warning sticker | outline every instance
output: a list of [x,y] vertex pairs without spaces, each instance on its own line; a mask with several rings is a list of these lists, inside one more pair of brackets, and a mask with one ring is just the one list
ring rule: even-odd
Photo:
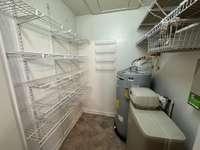
[[131,99],[129,97],[129,91],[130,90],[126,89],[124,91],[124,96],[127,100]]
[[121,105],[119,98],[118,100],[117,98],[116,103],[116,109],[119,109]]

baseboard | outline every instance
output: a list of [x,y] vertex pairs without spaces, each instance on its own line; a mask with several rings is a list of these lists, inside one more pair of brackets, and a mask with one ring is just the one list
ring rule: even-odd
[[95,110],[86,108],[83,108],[83,112],[85,113],[92,114],[105,116],[109,117],[113,117],[117,114],[116,113],[112,112],[107,112]]

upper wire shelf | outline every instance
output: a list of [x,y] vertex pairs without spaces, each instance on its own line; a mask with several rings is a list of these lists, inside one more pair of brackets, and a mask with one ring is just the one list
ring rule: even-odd
[[144,18],[140,24],[138,28],[141,29],[147,29],[152,28],[162,20],[162,18],[163,18],[177,7],[177,5],[178,5],[184,0],[156,0],[151,4],[150,8],[146,8],[149,10],[146,14]]
[[198,23],[189,24],[189,26],[187,23],[180,21],[175,21],[177,22],[170,23],[164,28],[162,28],[162,31],[158,34],[152,35],[154,36],[149,37],[148,42],[148,50],[150,53],[163,52],[167,52],[174,51],[172,52],[179,51],[186,51],[199,50],[200,46],[200,42],[199,44],[200,38],[200,22]]
[[21,0],[0,0],[0,13],[2,13],[8,16],[13,17],[16,19],[18,24],[22,24],[34,21],[34,20],[38,20],[50,26],[51,27],[51,31],[54,36],[61,37],[71,41],[72,42],[78,44],[88,44],[89,42],[89,40],[79,37],[76,33],[72,33],[72,31],[68,29],[65,28],[65,26],[59,23],[47,15],[43,13],[37,9],[34,8],[28,4]]
[[86,57],[88,56],[72,55],[64,54],[48,53],[41,53],[37,52],[39,53],[33,52],[25,52],[17,51],[15,52],[7,52],[7,56],[9,57],[13,56],[14,57],[22,57],[26,60],[44,59],[48,59],[51,58],[56,60],[60,60],[64,59],[69,60],[80,60],[88,58]]
[[[200,1],[198,0],[184,0],[177,8],[172,11],[163,19],[149,31],[137,42],[137,45],[140,47],[148,48],[149,47],[148,45],[149,39],[155,35],[156,34],[160,34],[162,32],[163,26],[172,22],[178,18],[191,20],[194,20],[194,18],[199,18],[200,13],[199,8],[200,10]],[[160,52],[162,51],[158,49],[155,51]],[[195,23],[192,21],[191,21],[190,25],[191,24]],[[199,22],[198,20],[197,22]]]

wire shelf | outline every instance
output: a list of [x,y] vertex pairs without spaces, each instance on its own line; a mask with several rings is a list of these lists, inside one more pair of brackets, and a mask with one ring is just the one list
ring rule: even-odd
[[47,15],[43,13],[37,9],[34,8],[28,4],[21,0],[0,0],[0,13],[4,13],[3,14],[8,16],[13,17],[16,19],[18,24],[22,24],[34,21],[35,20],[37,20],[47,25],[52,28],[51,29],[50,31],[54,36],[63,38],[72,42],[76,44],[89,44],[89,40],[81,38],[77,34],[66,28],[61,24],[56,21]]
[[199,14],[200,14],[199,10],[200,6],[200,1],[198,0],[184,0],[177,8],[172,11],[163,19],[149,31],[147,32],[137,44],[137,45],[141,47],[143,45],[147,43],[145,41],[149,39],[152,36],[154,36],[154,34],[158,34],[162,29],[160,28],[163,28],[163,24],[170,22],[178,17],[182,18],[189,19],[199,18]]
[[[67,118],[71,113],[74,107],[75,107],[81,104],[80,103],[78,99],[79,96],[82,92],[83,87],[84,89],[85,84],[80,84],[77,89],[71,90],[66,90],[69,92],[60,92],[62,93],[56,101],[55,100],[51,103],[47,102],[46,104],[45,99],[43,102],[39,101],[40,104],[36,104],[34,109],[36,109],[36,112],[43,112],[39,115],[42,115],[40,119],[40,117],[33,123],[35,124],[31,124],[30,127],[26,128],[25,132],[26,134],[27,140],[34,140],[41,144],[48,138],[52,131],[53,130],[62,122],[67,119]],[[56,96],[53,97],[56,98]]]
[[86,56],[81,56],[61,54],[46,53],[42,53],[28,52],[23,52],[17,51],[19,52],[7,52],[7,56],[10,57],[22,57],[26,60],[44,59],[48,59],[63,60],[80,60],[85,59],[88,57]]
[[62,81],[64,81],[72,79],[72,78],[82,74],[88,70],[82,70],[74,73],[68,74],[70,73],[60,73],[53,75],[48,76],[37,79],[35,79],[23,82],[17,83],[16,82],[15,87],[22,86],[26,85],[32,88],[47,89],[54,88],[61,84]]
[[37,103],[37,101],[34,105],[34,109],[36,113],[37,111],[37,115],[38,119],[41,119],[48,118],[52,113],[63,105],[68,104],[66,103],[70,103],[71,98],[73,98],[75,96],[80,94],[81,92],[81,88],[76,88],[75,90],[71,89],[69,92],[67,89],[67,92],[62,92],[61,95],[56,94],[52,95],[53,96],[49,98],[52,99],[47,101],[44,100]]
[[[82,109],[81,111],[80,106],[74,108],[72,113],[64,120],[60,123],[60,125],[56,128],[55,129],[49,137],[47,141],[46,139],[40,146],[41,149],[47,149],[51,148],[55,146],[57,150],[58,148],[66,138],[72,129],[75,125],[77,121],[78,121],[82,114]],[[54,142],[52,142],[52,138],[53,139],[55,139],[57,137],[57,133],[59,133],[65,136],[62,137],[58,139],[60,140],[55,141],[56,140],[53,140]],[[58,141],[60,142],[57,142]]]
[[90,43],[89,40],[79,37],[75,34],[69,31],[63,30],[59,31],[52,31],[51,34],[52,32],[52,37],[57,38],[55,39],[60,39],[65,40],[72,43],[79,45],[89,44]]
[[[182,0],[166,0],[168,1],[164,0],[155,0],[151,5],[149,9],[147,8],[149,11],[147,13],[139,26],[139,30],[140,29],[152,28],[153,27],[161,21],[161,19],[165,17],[165,14],[168,14],[175,9],[177,5],[179,5]],[[164,12],[164,14],[161,10],[161,8]]]
[[163,24],[163,26],[160,31],[159,34],[155,34],[148,39],[148,51],[151,53],[162,52],[179,51],[183,51],[188,50],[186,51],[198,50],[200,47],[200,42],[199,44],[200,38],[200,23],[187,24],[187,23],[180,21],[175,21],[173,22],[168,22],[165,24]]
[[71,103],[66,103],[59,107],[54,113],[54,114],[44,120],[37,122],[37,128],[31,128],[26,130],[27,141],[28,140],[33,140],[37,142],[41,145],[48,139],[52,132],[66,120],[72,113],[74,108],[81,104],[79,103],[81,102],[73,102]]
[[[200,5],[200,1],[198,0],[184,0],[176,9],[169,13],[169,15],[168,15],[158,24],[152,29],[148,32],[147,36],[149,37],[156,33],[160,31],[160,29],[163,25],[163,23],[168,22],[169,22],[177,17],[181,17],[180,16],[183,12],[184,14],[187,9],[187,12],[189,8],[190,9],[195,8],[195,5],[198,6]],[[190,13],[189,15],[188,13],[188,17],[191,17]]]
[[10,0],[1,0],[0,3],[0,11],[10,16],[17,17],[17,18],[24,17],[24,18],[31,17],[29,18],[36,17],[41,17],[44,15],[38,10],[36,10],[32,8],[32,7],[20,0],[14,0],[16,1]]
[[36,81],[29,84],[27,85],[32,88],[45,89],[49,89],[56,88],[56,87],[64,85],[64,84],[70,80],[72,80],[78,76],[79,76],[86,72],[86,70],[82,70],[84,71],[80,71],[70,74],[72,75],[64,74],[53,79],[41,80]]
[[77,79],[73,79],[76,81],[72,81],[65,85],[59,88],[56,92],[54,91],[39,99],[37,99],[30,104],[21,109],[21,113],[28,113],[26,112],[33,109],[34,111],[35,117],[40,120],[48,117],[56,110],[61,106],[67,102],[70,102],[71,99],[76,96],[81,95],[84,90],[86,87],[86,83],[82,83]]
[[0,3],[0,12],[11,17],[13,17],[17,19],[19,24],[29,22],[38,19],[47,23],[50,25],[54,25],[56,28],[60,28],[61,24],[59,24],[54,20],[37,9],[34,8],[28,4],[21,0],[1,0]]

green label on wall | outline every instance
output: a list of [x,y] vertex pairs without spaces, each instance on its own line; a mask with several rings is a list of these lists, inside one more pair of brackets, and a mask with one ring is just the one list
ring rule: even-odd
[[192,88],[189,96],[188,103],[194,107],[195,108],[199,110],[200,110],[200,58],[197,62],[197,63],[194,75],[192,86]]
[[197,95],[193,93],[190,93],[189,99],[188,103],[197,109],[200,109],[200,96]]

